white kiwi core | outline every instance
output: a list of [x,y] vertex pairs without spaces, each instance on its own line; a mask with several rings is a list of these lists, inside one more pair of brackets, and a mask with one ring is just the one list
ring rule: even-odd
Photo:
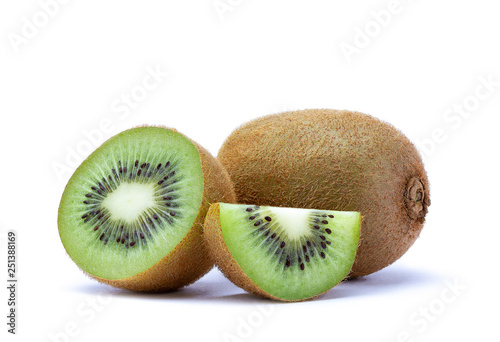
[[308,236],[310,231],[309,224],[308,225],[309,211],[307,210],[303,210],[299,209],[291,210],[288,208],[273,207],[272,212],[276,217],[278,222],[280,222],[281,226],[285,227],[284,231],[288,237],[292,240],[300,239],[301,237]]
[[155,204],[154,189],[154,184],[150,183],[122,183],[118,188],[107,196],[102,202],[102,206],[109,210],[111,219],[116,221],[121,220],[132,223],[145,211],[149,208],[153,208]]

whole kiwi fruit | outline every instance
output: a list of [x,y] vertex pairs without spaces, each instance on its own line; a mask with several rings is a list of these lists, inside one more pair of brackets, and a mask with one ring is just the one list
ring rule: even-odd
[[238,203],[273,206],[361,212],[362,220],[360,244],[350,277],[364,276],[380,270],[400,258],[416,240],[422,228],[430,201],[429,192],[429,183],[422,160],[415,146],[398,130],[389,124],[366,114],[344,110],[310,109],[280,113],[259,118],[236,129],[225,141],[218,154],[218,159],[227,170],[234,184]]

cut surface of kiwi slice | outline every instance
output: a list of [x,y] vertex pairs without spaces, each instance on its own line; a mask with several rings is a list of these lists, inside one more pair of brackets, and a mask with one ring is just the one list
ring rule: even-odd
[[348,275],[354,261],[359,239],[361,218],[359,213],[306,209],[227,204],[220,203],[211,205],[205,221],[205,239],[219,268],[232,282],[248,291],[272,298],[287,301],[296,301],[315,297],[327,291],[339,283]]
[[[162,289],[163,286],[172,287],[182,286],[183,270],[187,274],[197,267],[201,268],[198,273],[205,273],[210,268],[200,266],[211,262],[201,242],[201,225],[194,222],[203,221],[208,205],[206,183],[207,174],[227,176],[221,170],[216,170],[218,163],[207,152],[183,135],[173,130],[160,127],[137,127],[123,132],[111,138],[90,155],[78,168],[67,184],[60,203],[58,221],[60,237],[68,254],[81,269],[93,277],[116,286],[149,291]],[[197,249],[179,261],[185,265],[172,265],[176,262],[166,258],[181,244],[186,248]],[[168,286],[168,275],[174,267],[173,280]],[[183,279],[188,282],[197,276],[192,274]],[[192,228],[199,231],[186,237]],[[222,192],[225,185],[219,184],[217,188]],[[136,284],[127,286],[127,279]],[[123,283],[112,281],[126,279]],[[217,199],[217,195],[211,194],[212,199]]]

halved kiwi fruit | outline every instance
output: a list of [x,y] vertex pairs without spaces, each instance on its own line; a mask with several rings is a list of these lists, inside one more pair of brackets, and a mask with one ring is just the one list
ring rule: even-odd
[[310,109],[271,115],[254,120],[235,130],[227,139],[219,151],[218,158],[227,170],[234,184],[238,202],[274,206],[325,209],[347,211],[360,211],[364,218],[361,230],[361,242],[351,276],[363,276],[379,270],[392,263],[404,254],[417,238],[423,226],[430,200],[428,179],[419,153],[409,139],[391,125],[368,115],[356,112],[325,109]]
[[287,208],[217,203],[211,205],[205,221],[204,234],[209,250],[215,260],[217,265],[230,281],[248,291],[270,298],[283,301],[299,301],[313,298],[329,290],[343,280],[348,274],[353,264],[358,245],[361,218],[359,213],[308,209]]
[[77,169],[67,184],[61,199],[58,216],[59,234],[66,251],[76,264],[90,276],[104,283],[137,291],[163,291],[179,288],[194,281],[209,270],[214,265],[203,243],[202,226],[209,204],[220,201],[234,202],[235,198],[231,182],[225,170],[206,150],[183,135],[172,129],[145,126],[127,130],[111,138],[90,155]]

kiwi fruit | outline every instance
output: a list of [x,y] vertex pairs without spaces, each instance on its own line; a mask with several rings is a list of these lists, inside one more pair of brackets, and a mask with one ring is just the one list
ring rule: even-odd
[[85,273],[103,283],[136,291],[155,292],[177,289],[193,282],[214,266],[203,241],[202,225],[210,204],[219,201],[235,202],[233,187],[226,171],[208,151],[175,130],[162,127],[144,126],[127,130],[109,139],[93,152],[75,171],[64,190],[58,212],[58,223],[60,238],[69,256]]
[[357,212],[344,212],[308,209],[287,208],[237,204],[216,203],[211,205],[205,220],[204,235],[209,251],[219,268],[230,281],[247,291],[269,298],[282,301],[299,301],[314,298],[327,291],[342,281],[348,274],[353,264],[359,240],[361,215]]
[[371,116],[357,112],[325,109],[311,109],[275,114],[256,119],[236,129],[223,144],[217,158],[226,168],[234,184],[238,203],[252,203],[264,206],[292,207],[361,212],[363,219],[361,230],[361,241],[351,275],[355,277],[367,275],[380,270],[400,258],[416,240],[423,226],[430,200],[428,179],[419,153],[409,139],[391,125]]

